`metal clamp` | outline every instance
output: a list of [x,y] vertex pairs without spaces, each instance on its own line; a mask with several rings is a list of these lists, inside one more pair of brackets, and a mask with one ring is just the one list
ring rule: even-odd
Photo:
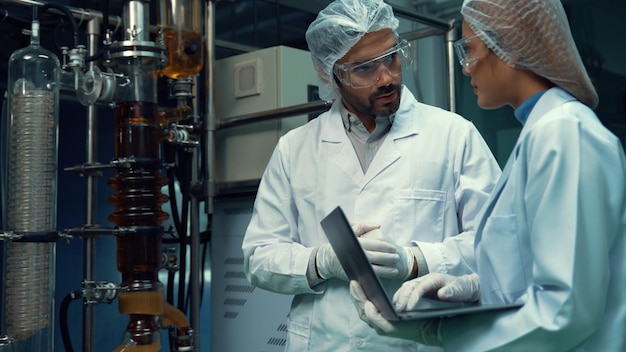
[[0,336],[0,347],[11,345],[13,343],[13,339],[8,336],[4,335],[5,336]]
[[122,290],[122,288],[116,285],[111,282],[105,281],[93,281],[83,280],[82,283],[83,289],[82,287],[81,293],[85,304],[92,304],[105,303],[109,304],[117,298],[118,292]]
[[39,242],[43,243],[56,242],[59,238],[59,233],[55,231],[37,232],[17,231],[0,231],[0,240],[9,240],[19,242]]
[[177,144],[188,147],[196,147],[199,145],[199,141],[193,139],[191,134],[195,131],[195,127],[191,125],[186,125],[172,124],[169,129],[166,129],[167,137],[167,141],[171,143]]
[[163,250],[162,259],[162,267],[169,272],[173,273],[178,271],[179,269],[178,262],[178,258],[175,253],[176,253],[176,248],[174,247],[168,247]]

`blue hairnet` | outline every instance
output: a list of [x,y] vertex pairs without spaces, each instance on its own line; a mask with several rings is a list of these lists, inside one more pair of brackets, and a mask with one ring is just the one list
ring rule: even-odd
[[529,70],[561,87],[591,108],[595,108],[598,103],[598,96],[585,68],[572,36],[566,15],[560,0],[464,0],[461,10],[464,20],[481,39],[498,57],[511,66]]
[[310,25],[305,35],[314,66],[318,74],[320,99],[331,100],[340,96],[333,81],[333,67],[336,61],[341,58],[367,33],[389,28],[395,32],[398,26],[398,21],[394,16],[392,8],[381,0],[335,0],[319,13],[317,17]]

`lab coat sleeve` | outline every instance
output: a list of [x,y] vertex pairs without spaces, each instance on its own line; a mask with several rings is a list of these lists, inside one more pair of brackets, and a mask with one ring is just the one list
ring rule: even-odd
[[457,213],[458,231],[452,236],[448,236],[440,243],[423,242],[417,241],[416,243],[421,249],[428,266],[427,272],[437,272],[455,275],[461,275],[473,272],[475,218],[483,206],[501,174],[501,170],[487,145],[473,124],[468,122],[469,127],[463,141],[456,150],[453,160],[454,194]]
[[289,149],[286,138],[281,138],[269,161],[259,186],[251,219],[243,239],[242,248],[244,256],[244,271],[248,280],[255,286],[271,291],[284,294],[317,293],[309,287],[306,275],[309,258],[313,248],[307,248],[300,243],[297,220],[298,215],[294,205],[288,172]]
[[[556,118],[534,126],[520,146],[519,161],[526,175],[525,185],[519,185],[514,207],[516,216],[526,214],[524,219],[518,219],[518,241],[527,241],[529,253],[523,253],[532,267],[530,282],[525,292],[525,304],[518,310],[475,315],[443,320],[442,335],[446,350],[482,351],[493,350],[518,351],[562,351],[574,348],[591,335],[600,323],[604,311],[608,285],[610,238],[618,222],[611,214],[616,212],[610,209],[611,183],[623,192],[623,180],[611,180],[611,167],[623,167],[623,163],[614,145],[588,131],[578,120]],[[483,280],[480,289],[486,289]],[[518,280],[529,280],[518,276]]]

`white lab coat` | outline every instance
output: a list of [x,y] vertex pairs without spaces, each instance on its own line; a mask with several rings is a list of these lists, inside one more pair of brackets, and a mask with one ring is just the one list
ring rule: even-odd
[[477,224],[476,237],[476,256],[482,302],[525,301],[525,305],[516,311],[480,315],[444,320],[441,334],[447,351],[485,351],[492,350],[515,351],[626,351],[626,162],[620,141],[603,126],[591,110],[560,88],[553,88],[543,95],[533,109],[522,131],[508,163]]
[[[284,294],[295,295],[288,318],[287,351],[417,351],[417,344],[409,341],[380,336],[360,319],[350,297],[348,283],[337,279],[328,280],[314,289],[310,288],[306,278],[307,266],[312,248],[328,242],[319,222],[338,205],[342,207],[350,221],[371,221],[381,224],[382,230],[402,245],[408,246],[415,240],[437,242],[465,231],[473,231],[474,220],[501,172],[490,151],[473,124],[453,113],[417,102],[408,89],[403,86],[400,106],[390,131],[364,175],[353,147],[345,132],[339,112],[339,100],[334,103],[331,110],[281,138],[268,164],[259,187],[251,220],[243,240],[244,270],[249,281],[260,288]],[[464,267],[463,257],[473,254],[473,233],[465,232],[464,245],[437,252],[430,257],[439,256],[437,267]],[[384,280],[391,294],[399,287],[401,281]]]

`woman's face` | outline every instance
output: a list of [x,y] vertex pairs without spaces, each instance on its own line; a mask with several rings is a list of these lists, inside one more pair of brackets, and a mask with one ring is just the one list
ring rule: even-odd
[[471,83],[474,93],[478,96],[477,103],[481,108],[488,109],[496,109],[506,105],[511,105],[514,95],[513,88],[515,80],[515,69],[505,63],[496,56],[482,41],[474,32],[464,20],[462,26],[462,37],[465,38],[465,49],[467,53],[467,62],[463,70],[464,74],[471,77]]

